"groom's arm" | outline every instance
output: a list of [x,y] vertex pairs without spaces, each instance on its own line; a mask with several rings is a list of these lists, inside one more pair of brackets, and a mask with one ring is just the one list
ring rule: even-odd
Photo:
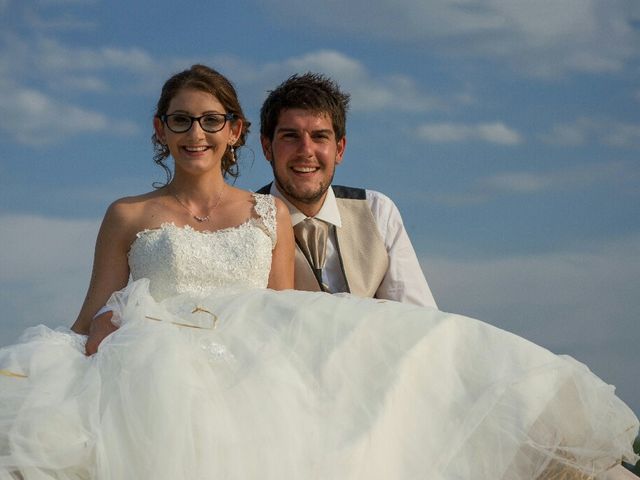
[[389,256],[389,266],[386,274],[376,293],[375,298],[387,299],[407,303],[437,308],[435,300],[423,273],[415,252],[405,228],[399,211],[391,199],[376,191],[366,190],[367,200],[384,242]]

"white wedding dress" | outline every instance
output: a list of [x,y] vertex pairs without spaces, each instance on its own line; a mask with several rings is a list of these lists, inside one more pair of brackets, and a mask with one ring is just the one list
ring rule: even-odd
[[205,233],[169,224],[139,233],[129,253],[132,282],[108,301],[121,328],[106,339],[92,358],[83,355],[85,338],[66,329],[51,330],[43,326],[27,329],[18,344],[0,350],[0,480],[116,480],[362,480],[591,478],[622,460],[636,462],[631,447],[639,421],[608,385],[571,357],[558,356],[519,337],[473,319],[389,301],[296,291],[274,292],[266,289],[275,235],[275,212],[272,197],[256,195],[255,217],[237,227]]

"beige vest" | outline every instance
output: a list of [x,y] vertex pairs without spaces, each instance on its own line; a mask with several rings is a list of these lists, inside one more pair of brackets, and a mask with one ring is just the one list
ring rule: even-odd
[[[374,218],[366,201],[362,199],[336,198],[341,217],[342,226],[334,229],[338,254],[349,292],[362,297],[373,297],[384,277],[387,271],[389,263],[388,255]],[[320,287],[311,267],[300,249],[296,247],[295,272],[295,288],[299,290],[320,291]]]

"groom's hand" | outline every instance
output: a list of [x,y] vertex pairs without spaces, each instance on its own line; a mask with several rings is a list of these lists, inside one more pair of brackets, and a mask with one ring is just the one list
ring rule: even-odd
[[114,312],[108,311],[96,317],[91,321],[88,338],[85,347],[86,355],[92,355],[97,352],[100,344],[106,337],[118,329],[111,321],[113,313]]

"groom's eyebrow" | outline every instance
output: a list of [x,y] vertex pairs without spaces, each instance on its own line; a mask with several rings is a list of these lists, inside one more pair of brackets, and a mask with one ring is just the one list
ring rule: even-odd
[[[276,129],[276,133],[298,133],[306,131],[305,129],[292,127],[279,127]],[[334,133],[332,129],[315,129],[308,132],[312,135],[322,134],[325,135],[331,135]]]

